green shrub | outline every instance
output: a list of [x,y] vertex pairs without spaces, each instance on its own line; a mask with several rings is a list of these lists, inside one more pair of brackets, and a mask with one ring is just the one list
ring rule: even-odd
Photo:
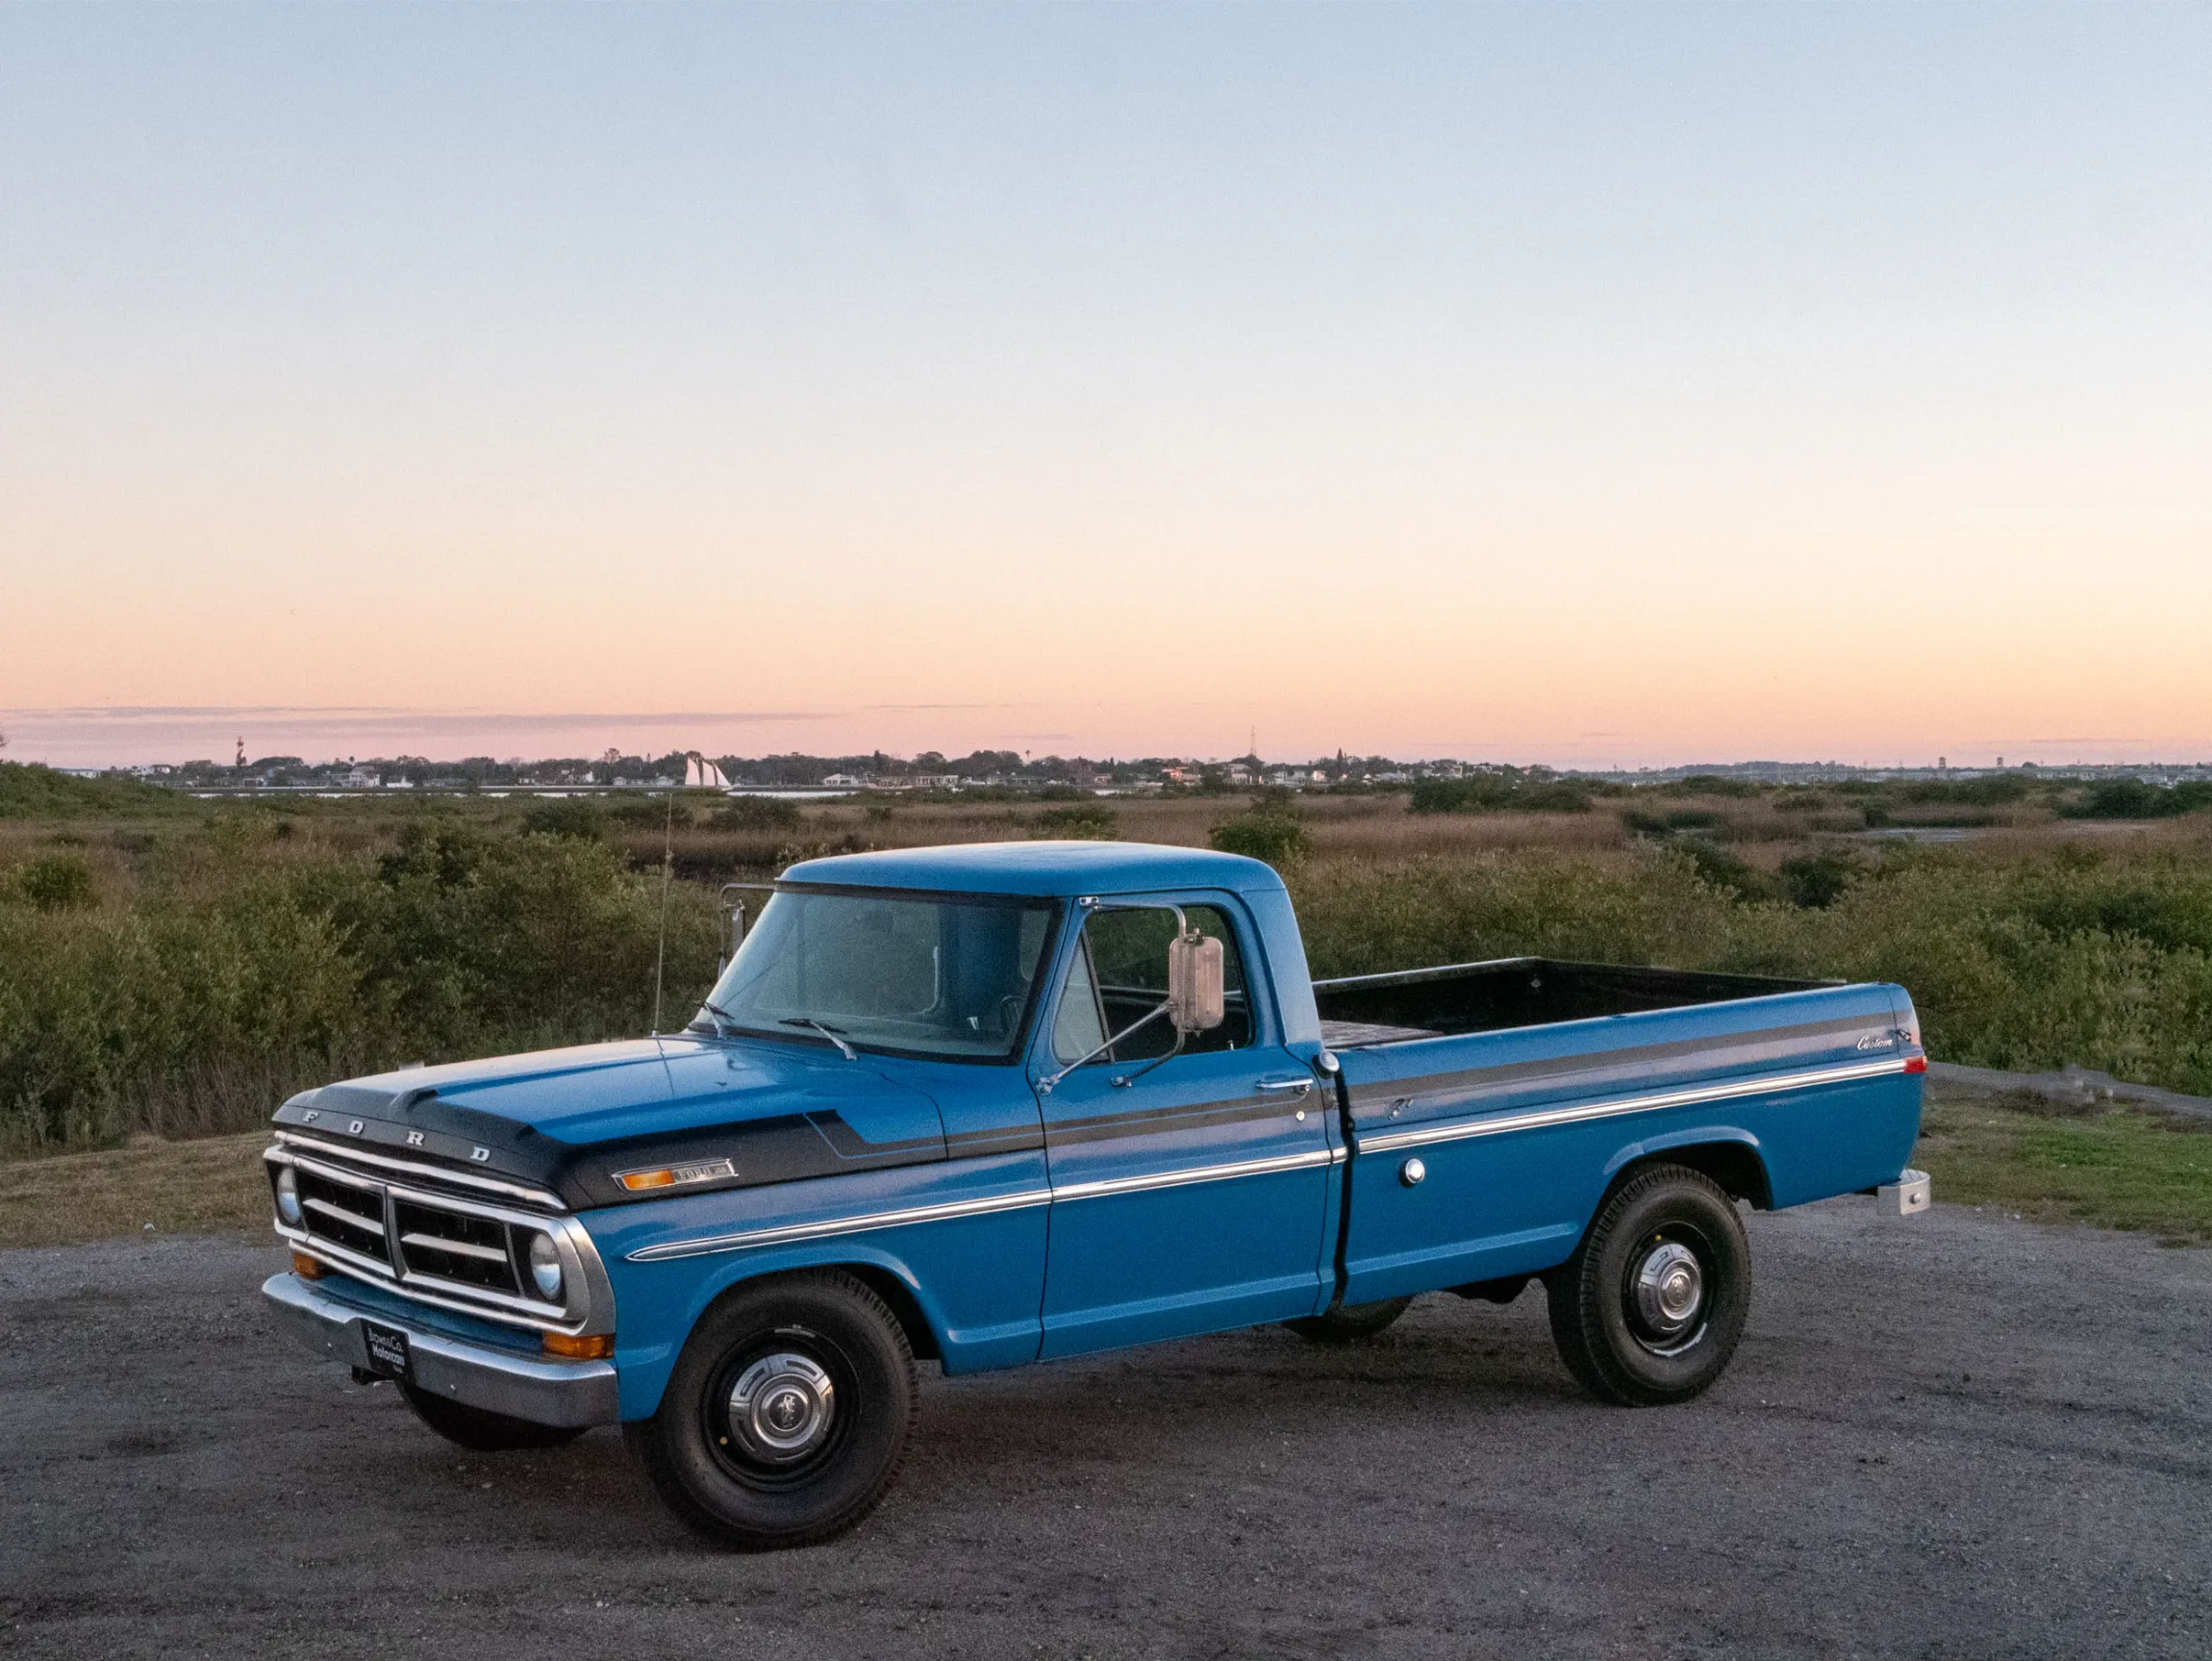
[[1408,809],[1416,814],[1525,812],[1584,813],[1591,810],[1591,790],[1584,784],[1524,773],[1516,768],[1501,768],[1455,779],[1424,779],[1413,784]]
[[[657,879],[629,871],[616,849],[571,835],[494,837],[452,821],[409,824],[390,852],[272,862],[249,826],[219,822],[169,851],[129,906],[103,911],[0,906],[0,1145],[17,1148],[90,1144],[143,1127],[172,1134],[240,1128],[261,1122],[278,1100],[297,1088],[412,1061],[460,1059],[645,1031],[661,910]],[[668,914],[667,1020],[685,1019],[714,972],[717,930],[711,893],[678,883]]]
[[525,834],[566,836],[596,840],[605,835],[606,816],[589,799],[572,797],[538,802],[522,815],[521,827]]
[[1675,851],[1689,862],[1700,880],[1715,888],[1747,901],[1758,901],[1773,897],[1776,884],[1739,856],[1700,837],[1686,837],[1672,844]]
[[1763,787],[1753,782],[1718,774],[1695,774],[1656,787],[1665,793],[1674,795],[1719,796],[1736,798],[1749,798],[1762,794]]
[[691,810],[688,804],[671,796],[633,797],[619,799],[605,810],[608,821],[628,831],[658,831],[689,828],[692,821]]
[[93,905],[97,899],[92,870],[83,857],[66,851],[38,856],[18,867],[14,874],[14,888],[21,897],[41,911],[58,911]]
[[182,794],[128,777],[109,776],[88,779],[57,771],[42,765],[0,762],[0,818],[76,818],[162,816],[189,811],[194,804]]
[[1044,810],[1031,821],[1030,834],[1032,840],[1085,840],[1111,841],[1119,838],[1118,820],[1112,810],[1098,802]]
[[2173,787],[2162,787],[2139,779],[2124,778],[2098,781],[2089,786],[2081,800],[2062,810],[2070,817],[2099,819],[2154,819],[2212,808],[2212,783],[2193,781]]
[[1858,862],[1845,853],[1822,852],[1794,856],[1780,862],[1779,878],[1784,896],[1795,906],[1810,909],[1825,908],[1838,900],[1859,873]]
[[803,817],[797,805],[791,800],[772,797],[744,796],[731,798],[712,811],[706,821],[712,828],[727,830],[761,831],[796,830],[803,822]]
[[1209,844],[1218,850],[1255,859],[1279,868],[1303,858],[1311,851],[1311,842],[1302,825],[1295,818],[1275,814],[1246,813],[1225,822],[1209,833]]
[[1994,806],[2015,804],[2025,800],[2032,792],[2029,780],[2010,773],[1969,780],[1930,780],[1909,781],[1894,788],[1896,798],[1905,803],[1937,803],[1977,806]]

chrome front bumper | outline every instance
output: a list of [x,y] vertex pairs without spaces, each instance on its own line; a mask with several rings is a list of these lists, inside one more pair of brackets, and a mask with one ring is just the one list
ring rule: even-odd
[[402,1320],[372,1315],[334,1297],[288,1271],[269,1277],[262,1289],[288,1326],[325,1355],[356,1369],[368,1369],[371,1364],[363,1328],[364,1321],[407,1333],[412,1380],[419,1389],[475,1407],[548,1426],[580,1427],[617,1422],[618,1393],[616,1366],[606,1360],[561,1362],[537,1359],[453,1338]]

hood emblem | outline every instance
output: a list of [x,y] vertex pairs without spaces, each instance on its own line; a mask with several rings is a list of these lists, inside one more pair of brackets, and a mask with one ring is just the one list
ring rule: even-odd
[[489,1161],[490,1151],[487,1146],[472,1146],[469,1156],[472,1162],[482,1163]]
[[626,1190],[634,1192],[733,1178],[738,1174],[733,1162],[726,1158],[658,1168],[649,1168],[613,1173],[616,1182]]

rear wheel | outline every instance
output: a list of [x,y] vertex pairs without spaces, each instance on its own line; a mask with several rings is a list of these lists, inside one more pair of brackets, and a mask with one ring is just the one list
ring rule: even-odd
[[665,1500],[692,1529],[720,1544],[742,1549],[768,1549],[817,1543],[853,1527],[882,1499],[903,1452],[916,1410],[915,1364],[907,1338],[889,1307],[858,1279],[840,1271],[816,1271],[738,1288],[704,1315],[685,1345],[655,1417],[626,1425],[624,1434]]
[[418,1418],[440,1436],[467,1449],[486,1452],[558,1447],[584,1434],[583,1428],[550,1426],[472,1406],[432,1394],[409,1381],[400,1384],[402,1396]]
[[1683,1167],[1660,1165],[1637,1172],[1609,1197],[1570,1261],[1546,1278],[1551,1327],[1562,1359],[1582,1386],[1601,1398],[1626,1405],[1655,1405],[1685,1399],[1706,1390],[1725,1369],[1742,1335],[1750,1300],[1748,1244],[1733,1203],[1708,1177]]
[[1324,1345],[1345,1345],[1369,1339],[1386,1329],[1400,1317],[1413,1299],[1399,1297],[1352,1306],[1336,1306],[1319,1315],[1292,1320],[1282,1324],[1308,1341]]

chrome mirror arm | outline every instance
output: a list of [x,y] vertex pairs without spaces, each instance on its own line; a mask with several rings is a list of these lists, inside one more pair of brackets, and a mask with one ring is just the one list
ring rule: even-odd
[[1131,1073],[1113,1078],[1110,1082],[1114,1088],[1126,1088],[1152,1070],[1182,1052],[1188,1035],[1179,1025],[1175,1030],[1176,1040],[1172,1048]]
[[[1165,1002],[1119,1033],[1108,1038],[1092,1051],[1041,1080],[1037,1087],[1041,1094],[1047,1094],[1060,1082],[1078,1069],[1104,1055],[1116,1045],[1168,1012],[1171,1006]],[[1181,1047],[1181,1035],[1178,1029],[1177,1052]],[[1117,1085],[1125,1081],[1116,1080]]]

